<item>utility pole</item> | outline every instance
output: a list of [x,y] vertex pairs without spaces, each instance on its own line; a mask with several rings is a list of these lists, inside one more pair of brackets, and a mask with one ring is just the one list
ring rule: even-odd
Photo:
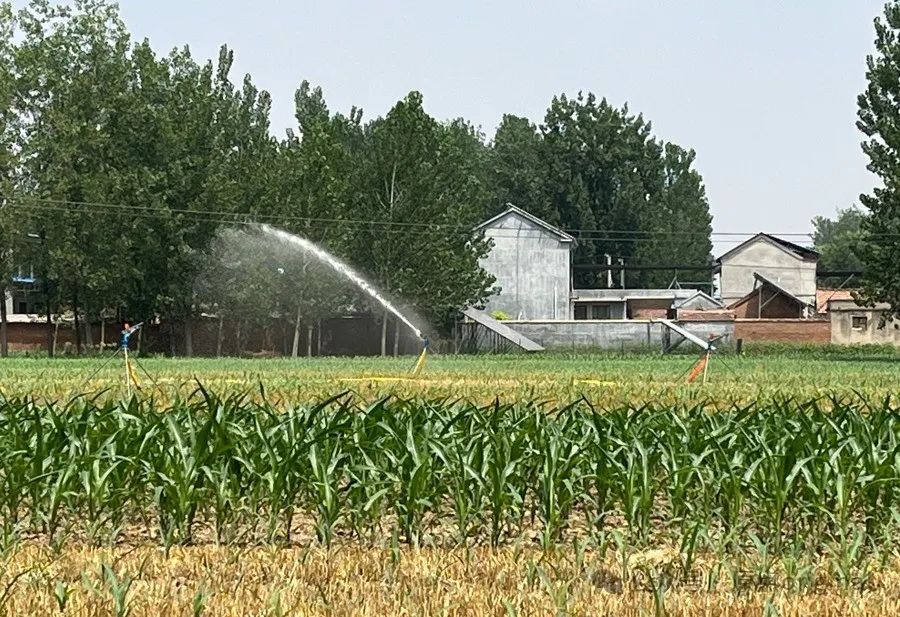
[[620,285],[622,289],[625,289],[625,277],[624,258],[618,258],[618,262],[620,266]]
[[28,233],[27,236],[32,239],[40,240],[44,261],[44,268],[41,276],[42,280],[42,289],[45,303],[46,319],[46,345],[48,357],[53,357],[53,330],[51,312],[50,296],[46,248],[46,233],[43,227],[39,233]]

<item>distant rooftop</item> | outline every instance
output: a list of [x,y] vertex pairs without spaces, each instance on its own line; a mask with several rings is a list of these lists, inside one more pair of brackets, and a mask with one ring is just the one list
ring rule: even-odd
[[719,257],[716,261],[721,264],[721,261],[744,246],[761,238],[768,240],[785,249],[803,259],[808,260],[817,260],[820,254],[814,250],[766,233],[761,232],[728,251]]
[[533,224],[558,237],[561,241],[575,243],[575,238],[569,234],[524,210],[508,202],[506,209],[500,213],[476,226],[475,230],[483,229],[490,226],[501,219],[511,214],[515,214],[529,221]]
[[772,235],[763,233],[762,235],[775,242],[785,248],[797,254],[806,258],[818,258],[819,254],[817,251],[785,240]]
[[853,301],[852,291],[847,289],[816,289],[816,305],[818,314],[824,314],[828,312],[828,303],[831,301]]
[[623,301],[631,299],[687,299],[696,295],[699,290],[691,289],[670,289],[573,289],[573,299],[580,300],[590,300]]

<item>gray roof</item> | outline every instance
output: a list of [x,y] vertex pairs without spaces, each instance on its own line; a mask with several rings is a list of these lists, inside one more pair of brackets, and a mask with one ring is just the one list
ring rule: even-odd
[[462,314],[491,331],[526,351],[532,352],[545,350],[542,346],[497,320],[496,320],[485,312],[472,308],[467,308],[462,310]]
[[758,233],[722,255],[715,261],[721,265],[721,261],[739,250],[746,245],[759,239],[764,239],[784,249],[802,259],[807,260],[817,260],[820,254],[814,250],[782,239],[766,233]]
[[556,236],[562,241],[576,243],[575,238],[558,228],[512,204],[508,203],[505,210],[493,217],[483,222],[474,228],[476,230],[482,229],[501,219],[510,214],[515,214],[525,219],[539,227]]
[[[755,279],[764,284],[772,287],[778,292],[786,296],[801,306],[809,306],[815,308],[814,304],[803,300],[781,286],[762,275],[756,272],[753,273]],[[728,308],[735,307],[745,302],[757,292],[756,288],[743,297],[729,305]]]
[[574,300],[618,301],[648,299],[659,299],[686,300],[695,296],[698,292],[697,290],[680,288],[648,289],[593,288],[591,289],[574,289],[572,292]]
[[688,297],[683,299],[679,299],[674,305],[674,308],[679,308],[688,302],[698,297],[705,299],[712,304],[724,309],[724,305],[721,301],[714,298],[701,290],[695,290],[695,292]]

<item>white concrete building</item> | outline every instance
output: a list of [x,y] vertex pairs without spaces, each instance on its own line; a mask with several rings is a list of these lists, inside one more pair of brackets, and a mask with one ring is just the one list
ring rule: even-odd
[[720,292],[722,301],[727,307],[742,299],[755,289],[757,275],[763,276],[805,303],[815,306],[816,296],[816,270],[819,254],[815,251],[764,233],[760,233],[720,256],[718,260],[720,275]]
[[485,308],[487,312],[502,311],[510,320],[599,321],[664,318],[677,309],[717,309],[723,307],[718,301],[694,289],[574,289],[572,259],[576,241],[572,236],[523,210],[509,203],[506,210],[478,226],[493,243],[493,248],[480,265],[495,277],[501,293],[491,297]]
[[571,267],[572,255],[576,242],[573,237],[546,222],[515,206],[508,204],[508,209],[478,226],[493,243],[492,251],[481,261],[481,266],[496,277],[496,284],[501,290],[499,295],[491,297],[486,308],[487,312],[501,311],[512,319],[525,319],[552,320],[569,318],[572,289]]
[[865,344],[889,344],[900,347],[900,319],[888,318],[890,314],[890,306],[885,303],[877,303],[873,306],[869,307],[859,305],[852,299],[830,299],[828,303],[828,308],[827,312],[831,321],[831,343],[842,345]]

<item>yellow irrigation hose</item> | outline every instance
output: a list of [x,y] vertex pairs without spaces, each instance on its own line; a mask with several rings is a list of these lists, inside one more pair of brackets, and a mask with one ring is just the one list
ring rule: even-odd
[[126,364],[128,376],[136,388],[140,389],[140,385],[138,380],[133,366],[130,360],[126,357]]
[[428,349],[427,344],[423,349],[420,355],[417,360],[412,372],[412,377],[418,377],[424,366],[426,362]]
[[413,377],[389,377],[391,376],[383,377],[373,376],[371,377],[360,377],[362,378],[343,377],[337,378],[338,381],[361,382],[399,382],[401,381],[406,382],[421,381]]

